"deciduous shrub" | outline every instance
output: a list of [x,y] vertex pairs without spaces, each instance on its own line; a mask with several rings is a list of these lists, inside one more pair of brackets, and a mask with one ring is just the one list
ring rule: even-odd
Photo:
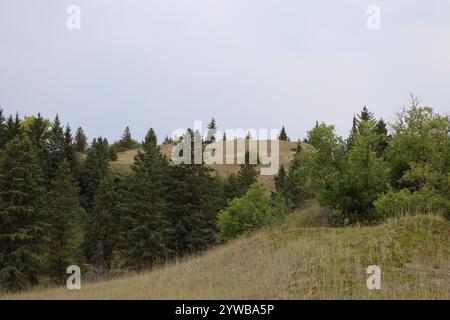
[[275,219],[276,215],[271,206],[269,197],[266,195],[258,184],[253,184],[245,194],[240,198],[233,199],[226,208],[219,212],[218,219],[218,225],[222,235],[225,240],[229,240],[235,238],[243,233],[248,232],[268,224],[272,222]]

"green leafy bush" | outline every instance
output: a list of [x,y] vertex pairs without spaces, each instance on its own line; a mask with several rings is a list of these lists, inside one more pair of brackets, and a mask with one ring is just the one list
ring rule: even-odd
[[240,198],[233,199],[226,208],[220,211],[218,217],[218,225],[222,235],[225,240],[229,240],[235,238],[240,235],[271,223],[277,217],[273,209],[272,209],[269,197],[266,195],[258,184],[253,184],[245,194]]
[[450,200],[430,188],[425,187],[416,192],[411,192],[407,189],[403,189],[399,191],[394,191],[392,190],[387,193],[382,195],[373,203],[377,214],[385,218],[394,216],[411,215],[417,214],[438,213],[443,214],[445,217],[450,218]]

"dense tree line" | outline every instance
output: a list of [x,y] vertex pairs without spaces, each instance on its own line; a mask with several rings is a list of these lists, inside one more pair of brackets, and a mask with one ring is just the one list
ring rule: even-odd
[[[150,128],[141,144],[133,140],[128,126],[120,141],[112,144],[104,137],[95,137],[90,144],[81,126],[73,135],[69,125],[63,125],[57,115],[52,122],[41,115],[21,118],[17,113],[6,117],[0,107],[0,290],[19,290],[43,282],[64,283],[66,267],[74,263],[98,276],[116,270],[141,270],[176,257],[205,249],[221,238],[226,240],[270,223],[305,204],[306,199],[317,198],[321,205],[329,209],[331,223],[338,225],[357,223],[375,223],[389,216],[429,212],[450,215],[450,126],[448,117],[437,114],[431,108],[415,105],[402,111],[394,122],[387,124],[381,119],[377,120],[366,106],[354,117],[349,136],[345,139],[336,134],[333,126],[318,122],[307,134],[306,143],[298,144],[294,157],[286,169],[283,165],[274,179],[275,190],[270,197],[257,185],[258,165],[249,163],[249,153],[237,173],[222,179],[215,171],[203,164],[187,165],[174,165],[161,153],[154,130]],[[117,159],[117,151],[138,148],[130,172],[116,172],[110,168],[110,161]],[[201,139],[203,148],[216,140],[217,124],[212,118],[205,138],[189,129],[184,138]],[[289,142],[284,126],[278,139]],[[165,143],[181,142],[183,138],[165,138]]]
[[[239,189],[233,194],[225,195],[224,189],[233,190],[232,186],[204,164],[172,166],[159,149],[155,132],[150,128],[143,142],[138,144],[132,139],[128,126],[120,141],[111,145],[105,137],[96,137],[88,144],[86,135],[80,126],[73,137],[70,125],[63,126],[58,115],[53,121],[43,118],[41,114],[21,119],[18,114],[6,118],[0,107],[0,290],[19,290],[43,282],[65,283],[67,266],[75,264],[98,275],[115,270],[133,269],[140,270],[174,257],[204,249],[218,240],[217,214],[226,204],[229,199],[242,195],[252,182],[256,181],[257,172],[255,167],[244,165],[236,179]],[[117,158],[117,150],[139,147],[130,173],[117,173],[110,169],[110,161]],[[209,129],[208,142],[214,141],[216,126],[214,120]]]
[[395,215],[433,212],[450,216],[450,137],[450,126],[449,117],[437,114],[429,107],[422,107],[412,103],[411,107],[397,114],[397,119],[390,124],[390,131],[383,119],[376,120],[373,114],[365,106],[353,120],[353,126],[347,139],[337,136],[333,126],[317,122],[305,140],[312,148],[299,146],[287,172],[282,167],[276,180],[276,194],[285,197],[293,207],[301,207],[307,199],[316,197],[322,205],[331,211],[330,218],[334,224],[343,225],[355,223],[373,223]]

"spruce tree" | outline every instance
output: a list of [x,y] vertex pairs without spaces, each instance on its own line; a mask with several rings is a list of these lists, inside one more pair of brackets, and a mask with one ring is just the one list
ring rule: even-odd
[[375,132],[377,136],[375,144],[375,150],[377,154],[378,157],[383,157],[384,159],[386,151],[389,145],[389,140],[388,131],[386,125],[386,124],[383,119],[380,119],[377,123],[375,127]]
[[[119,248],[121,238],[119,233],[121,220],[121,205],[124,200],[125,185],[122,177],[110,173],[104,176],[97,190],[94,200],[94,208],[89,214],[86,220],[86,232],[84,246],[84,251],[88,260],[94,267],[95,273],[102,274],[110,270],[113,266],[113,251]],[[123,230],[125,234],[128,230]]]
[[4,144],[5,142],[5,145],[10,141],[17,137],[22,136],[20,135],[24,132],[22,130],[21,121],[18,113],[16,112],[15,116],[14,118],[11,114],[8,118],[6,122],[6,135],[5,133],[6,138]]
[[249,157],[249,153],[247,150],[245,157],[245,163],[244,163],[240,165],[240,169],[238,173],[238,177],[243,189],[244,194],[248,188],[257,181],[257,178],[259,174],[257,168],[256,164],[250,164]]
[[7,134],[6,119],[3,113],[5,111],[0,107],[0,153],[5,148],[7,140]]
[[207,127],[208,128],[207,135],[206,139],[205,140],[206,143],[211,143],[216,141],[216,137],[215,136],[217,133],[217,126],[214,118],[212,118]]
[[83,197],[83,206],[87,209],[93,209],[94,203],[94,198],[98,187],[103,178],[109,171],[110,150],[106,140],[101,137],[94,139],[87,153],[87,156],[82,168],[80,184],[81,188],[81,193]]
[[287,183],[287,174],[285,170],[283,165],[282,164],[279,170],[278,175],[274,177],[275,187],[276,193],[278,194],[285,195],[287,190],[286,191]]
[[42,173],[38,165],[34,151],[29,140],[26,136],[19,136],[9,142],[4,153],[0,159],[0,284],[0,288],[7,290],[19,290],[38,283],[43,234],[44,229],[42,207]]
[[78,189],[74,183],[70,168],[70,164],[65,158],[60,165],[55,178],[51,182],[46,198],[46,221],[50,224],[50,229],[48,233],[49,242],[47,254],[47,267],[50,278],[62,284],[67,277],[66,272],[67,267],[72,264],[79,264],[79,262],[73,260],[77,255],[77,249],[74,241],[76,226],[80,221],[82,209],[80,205]]
[[280,132],[279,139],[279,140],[284,141],[288,141],[289,139],[286,133],[285,127],[283,126]]
[[177,166],[170,167],[170,178],[168,200],[170,205],[168,209],[171,225],[170,249],[176,254],[192,253],[205,248],[214,242],[214,235],[217,230],[216,225],[216,217],[217,213],[225,204],[221,191],[221,187],[218,178],[211,174],[213,170],[207,167],[203,164],[197,165],[182,164]]
[[127,126],[125,129],[123,134],[119,142],[119,146],[124,149],[129,149],[133,148],[134,143],[132,138],[130,128]]
[[47,166],[45,169],[45,173],[48,180],[49,181],[55,177],[58,169],[61,163],[66,157],[66,139],[64,133],[64,129],[61,125],[58,114],[56,116],[51,126],[48,140],[47,145],[48,155],[47,162]]
[[78,128],[75,135],[75,148],[78,152],[82,153],[86,152],[87,146],[87,138],[82,128],[80,127],[78,127]]
[[73,141],[73,138],[69,124],[67,124],[64,134],[64,157],[69,163],[71,172],[74,177],[78,178],[80,173],[78,172],[80,171],[78,159],[76,152],[76,147]]
[[125,263],[128,267],[135,269],[141,269],[152,265],[163,259],[169,254],[167,241],[170,227],[167,215],[168,206],[166,198],[168,192],[166,179],[167,177],[168,163],[166,159],[160,152],[159,148],[156,143],[156,136],[151,128],[142,144],[143,150],[139,150],[135,157],[124,207],[124,219],[123,223],[125,232],[122,237],[125,239],[123,248]]

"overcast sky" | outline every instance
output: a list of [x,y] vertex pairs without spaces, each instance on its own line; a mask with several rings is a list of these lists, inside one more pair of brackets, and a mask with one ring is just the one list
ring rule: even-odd
[[[40,112],[52,119],[56,113],[74,128],[82,126],[90,139],[100,134],[112,140],[118,139],[126,125],[130,126],[135,137],[141,141],[148,127],[154,127],[160,139],[177,128],[192,127],[194,120],[207,121],[214,116],[220,128],[279,128],[284,125],[292,139],[302,138],[317,120],[335,124],[339,134],[347,136],[353,115],[365,104],[379,117],[390,120],[412,91],[439,112],[450,113],[450,0],[340,0],[291,1],[267,0],[58,0],[0,0],[0,103],[8,114],[17,111],[23,116]],[[71,3],[81,7],[81,30],[70,30],[66,28],[67,8]],[[381,10],[381,30],[369,30],[366,25],[368,5],[377,4]]]

